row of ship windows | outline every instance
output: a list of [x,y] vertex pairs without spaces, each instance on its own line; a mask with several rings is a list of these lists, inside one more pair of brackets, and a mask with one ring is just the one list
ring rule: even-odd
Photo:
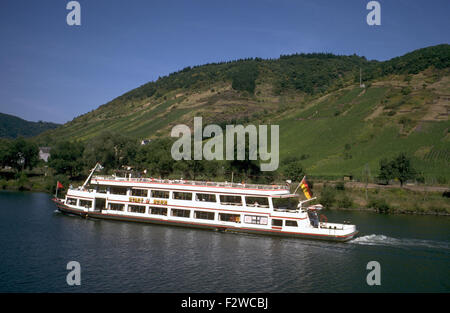
[[[187,192],[172,192],[172,199],[179,200],[192,201],[195,197],[195,201],[210,202],[216,203],[217,199],[216,194],[200,193],[195,193]],[[147,197],[163,199],[170,199],[170,191],[140,189],[131,189],[131,196],[140,197]],[[245,202],[247,206],[269,208],[269,202],[267,197],[259,197],[245,196]],[[220,203],[224,205],[228,205],[243,206],[242,196],[219,195]],[[127,188],[114,187],[110,187],[110,194],[121,195],[127,195]],[[106,188],[98,191],[106,193]]]
[[[265,216],[248,215],[244,215],[244,222],[248,224],[252,224],[267,225],[269,221],[269,218]],[[238,214],[218,213],[218,220],[223,221],[240,223],[240,215]],[[210,212],[200,211],[194,210],[194,218],[198,219],[215,220],[215,212]],[[191,210],[181,209],[170,209],[171,216],[180,217],[191,218]],[[149,206],[149,214],[158,215],[162,215],[167,216],[168,212],[168,208],[154,207]],[[128,211],[136,213],[146,213],[145,206],[135,205],[128,205]],[[110,203],[108,209],[113,210],[124,211],[124,204],[120,204]],[[297,221],[285,220],[284,222],[284,226],[298,227]],[[272,219],[272,226],[283,226],[283,219]]]
[[[248,224],[252,224],[267,225],[269,221],[269,218],[265,216],[248,215],[244,215],[244,222]],[[218,213],[218,220],[221,221],[241,223],[240,216],[239,214]],[[194,218],[196,219],[215,220],[215,213],[213,212],[200,211],[194,210]],[[170,215],[176,217],[180,217],[191,218],[191,210],[181,209],[176,209],[172,208],[170,211]],[[159,215],[168,216],[168,208],[149,206],[148,209],[149,209],[148,213],[154,215]],[[128,205],[128,212],[146,214],[146,206],[140,205]],[[113,203],[108,203],[108,210],[120,211],[124,211],[125,207],[125,204]],[[272,226],[283,226],[283,219],[271,219]],[[284,222],[284,226],[298,227],[297,221],[285,220]],[[80,200],[80,206],[87,207],[91,207],[93,201],[87,200]],[[67,203],[75,205],[77,200],[69,197]]]

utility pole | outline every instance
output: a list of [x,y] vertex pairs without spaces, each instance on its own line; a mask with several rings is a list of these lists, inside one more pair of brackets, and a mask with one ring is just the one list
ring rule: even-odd
[[362,69],[360,66],[360,88],[365,88],[365,86],[362,82]]
[[368,199],[368,187],[370,176],[371,176],[369,164],[367,162],[363,171],[363,178],[365,182],[365,194],[366,202]]

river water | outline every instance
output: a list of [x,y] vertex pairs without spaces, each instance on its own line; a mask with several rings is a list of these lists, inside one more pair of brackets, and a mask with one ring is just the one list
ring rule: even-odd
[[[347,243],[340,243],[228,233],[146,224],[89,219],[60,214],[46,193],[0,192],[0,292],[237,292],[450,292],[450,217],[391,215],[381,215],[373,213],[348,211],[325,211],[329,221],[341,222],[347,219],[357,225],[360,232],[359,237]],[[81,286],[69,286],[65,279],[70,271],[65,268],[70,261],[78,261],[81,267]],[[369,261],[377,261],[380,265],[380,285],[369,286],[365,280],[370,271],[366,267]]]

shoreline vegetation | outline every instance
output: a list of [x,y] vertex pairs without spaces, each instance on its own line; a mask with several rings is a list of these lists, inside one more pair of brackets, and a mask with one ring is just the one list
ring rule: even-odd
[[[450,216],[450,189],[447,185],[435,186],[428,186],[419,184],[393,185],[368,184],[355,181],[330,181],[306,177],[313,193],[317,198],[314,203],[321,203],[326,210],[341,211],[351,211],[374,212],[382,214],[404,214],[425,215]],[[37,168],[27,173],[23,172],[19,175],[12,173],[0,172],[0,190],[35,192],[43,192],[52,195],[55,191],[56,181],[63,182],[64,188],[59,191],[59,195],[63,196],[69,185],[77,186],[82,185],[83,180],[78,178],[70,180],[66,175],[52,175],[47,168]],[[291,192],[296,188],[298,182],[291,182]],[[298,194],[303,199],[304,195]]]

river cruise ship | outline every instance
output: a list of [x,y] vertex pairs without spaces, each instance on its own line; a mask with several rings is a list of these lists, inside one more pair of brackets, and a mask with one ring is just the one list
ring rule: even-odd
[[80,215],[86,217],[200,228],[222,231],[238,232],[339,241],[346,241],[351,239],[357,234],[356,225],[329,223],[320,212],[322,205],[304,206],[307,202],[314,199],[299,201],[299,195],[290,193],[289,185],[262,185],[239,183],[195,181],[181,180],[167,180],[151,178],[141,178],[93,175],[94,169],[82,187],[68,189],[64,200],[55,196],[53,200],[61,212]]

